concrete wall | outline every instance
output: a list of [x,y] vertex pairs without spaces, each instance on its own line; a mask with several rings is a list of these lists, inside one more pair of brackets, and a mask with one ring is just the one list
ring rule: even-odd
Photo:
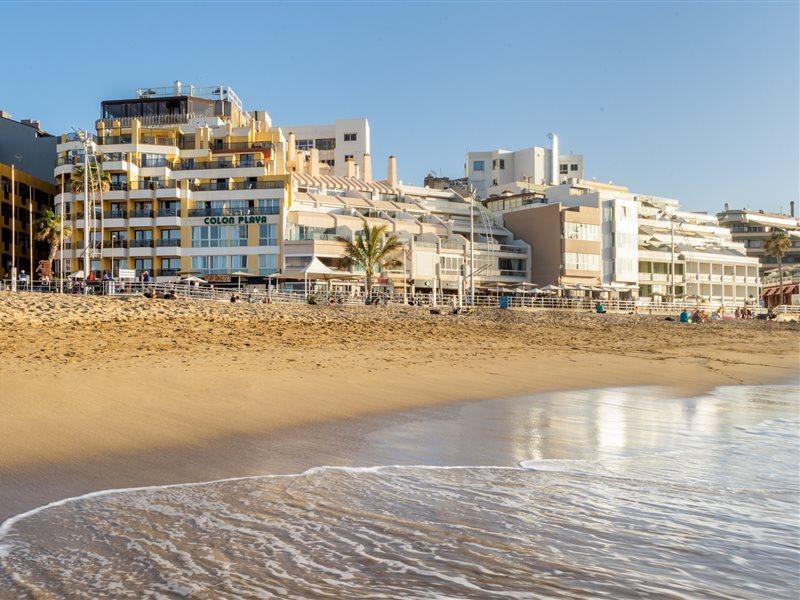
[[549,284],[557,284],[560,276],[562,252],[561,243],[561,207],[557,204],[542,204],[504,213],[503,218],[505,227],[512,231],[515,237],[523,240],[531,246],[531,270],[532,282],[541,286]]

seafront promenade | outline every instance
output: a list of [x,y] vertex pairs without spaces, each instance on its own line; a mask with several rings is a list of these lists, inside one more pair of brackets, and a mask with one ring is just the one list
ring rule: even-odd
[[[370,300],[379,305],[401,305],[434,308],[444,310],[460,309],[503,308],[582,311],[594,311],[600,303],[606,312],[657,315],[674,315],[685,309],[689,311],[700,310],[710,314],[721,309],[724,315],[732,316],[741,305],[697,299],[659,302],[648,299],[626,300],[599,297],[588,290],[576,290],[584,295],[557,295],[553,293],[544,294],[531,290],[505,292],[481,293],[471,299],[466,295],[422,293],[374,293]],[[156,300],[176,299],[254,304],[299,304],[359,306],[367,303],[363,294],[332,292],[320,290],[307,293],[260,289],[245,286],[240,288],[217,288],[213,286],[176,283],[132,282],[99,281],[87,288],[66,288],[65,294],[73,296],[99,296],[115,298],[145,297]],[[39,282],[25,287],[18,287],[17,291],[51,294],[60,294],[59,286],[54,283],[43,284]],[[793,317],[800,314],[800,306],[783,305],[776,308],[772,314]],[[748,309],[754,317],[769,313],[765,308],[748,303]],[[0,293],[11,291],[12,287],[7,280],[0,283]]]

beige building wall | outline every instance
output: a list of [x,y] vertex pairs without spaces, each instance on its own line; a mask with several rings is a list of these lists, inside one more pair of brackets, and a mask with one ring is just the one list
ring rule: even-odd
[[531,246],[531,260],[532,282],[541,286],[553,284],[578,283],[591,285],[600,283],[600,271],[563,269],[565,253],[591,254],[601,256],[601,241],[594,241],[564,238],[564,222],[573,222],[599,226],[601,217],[600,210],[595,207],[582,207],[565,208],[556,202],[555,204],[537,204],[503,213],[504,225],[513,232],[514,236],[523,240]]

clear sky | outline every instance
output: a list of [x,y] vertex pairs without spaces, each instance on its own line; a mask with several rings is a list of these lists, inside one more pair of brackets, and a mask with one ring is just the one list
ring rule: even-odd
[[463,175],[464,151],[546,145],[549,130],[559,134],[562,150],[585,154],[586,176],[626,185],[636,191],[680,199],[688,210],[718,211],[724,203],[776,211],[799,198],[799,11],[797,2],[621,3],[381,3],[137,2],[0,3],[0,57],[0,106],[17,118],[37,117],[51,133],[94,125],[101,99],[129,97],[137,87],[167,85],[176,79],[197,85],[226,84],[234,87],[249,109],[267,109],[275,124],[329,122],[338,117],[369,117],[375,176],[384,177],[386,156],[397,154],[400,179],[419,184],[428,170],[455,177]]

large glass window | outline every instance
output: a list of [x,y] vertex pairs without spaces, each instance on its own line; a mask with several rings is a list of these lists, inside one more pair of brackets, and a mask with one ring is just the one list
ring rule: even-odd
[[263,255],[259,255],[259,275],[269,275],[273,273],[277,270],[277,254],[265,254]]
[[314,139],[298,139],[295,143],[296,149],[303,151],[311,150],[314,146]]
[[315,140],[315,147],[319,150],[331,150],[335,149],[336,144],[335,143],[335,138],[319,138]]
[[593,254],[571,253],[564,253],[564,269],[575,270],[596,271],[600,269],[600,256]]
[[485,167],[485,165],[484,161],[473,161],[473,171],[484,171]]
[[259,246],[272,246],[277,245],[277,224],[263,224],[259,226]]
[[592,241],[600,241],[600,226],[598,225],[569,222],[565,222],[564,227],[564,237],[567,239],[572,239]]

